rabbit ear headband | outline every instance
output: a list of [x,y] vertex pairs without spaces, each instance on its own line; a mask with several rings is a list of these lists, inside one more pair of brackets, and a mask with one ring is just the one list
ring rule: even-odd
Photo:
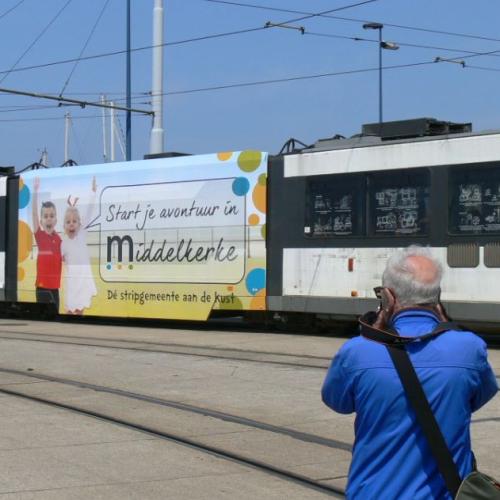
[[79,199],[78,197],[74,197],[72,202],[71,199],[71,195],[69,195],[67,201],[68,205],[71,207],[75,207],[77,202]]

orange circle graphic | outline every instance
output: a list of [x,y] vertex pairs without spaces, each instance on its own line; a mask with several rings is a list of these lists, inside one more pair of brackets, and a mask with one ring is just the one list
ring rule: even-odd
[[28,257],[32,250],[33,241],[33,237],[31,229],[24,221],[20,220],[18,227],[18,262],[22,262]]
[[218,155],[217,156],[220,161],[226,161],[230,159],[232,157],[233,153],[231,152],[220,152],[216,154]]
[[255,214],[251,214],[248,218],[248,224],[252,226],[257,225],[259,224],[260,220],[259,216],[258,215],[254,213]]
[[266,194],[267,190],[265,185],[257,184],[254,188],[252,196],[255,207],[262,213],[266,213]]

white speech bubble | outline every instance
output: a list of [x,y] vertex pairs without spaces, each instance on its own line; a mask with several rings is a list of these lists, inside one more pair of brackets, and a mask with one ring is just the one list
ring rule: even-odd
[[100,225],[100,273],[103,280],[109,282],[191,283],[238,283],[244,278],[246,253],[246,196],[238,196],[233,191],[234,178],[105,187],[100,196],[100,214],[89,226]]

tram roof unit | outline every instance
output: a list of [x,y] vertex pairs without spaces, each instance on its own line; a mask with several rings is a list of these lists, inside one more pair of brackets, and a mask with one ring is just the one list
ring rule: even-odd
[[348,149],[417,142],[424,142],[438,140],[485,135],[500,134],[500,130],[489,130],[478,132],[472,132],[472,123],[457,123],[439,120],[432,118],[418,118],[418,119],[366,124],[362,126],[362,132],[349,138],[338,136],[320,139],[312,145],[293,154],[308,153],[341,149]]
[[[314,145],[284,156],[285,162],[284,177],[306,176],[336,173],[365,172],[379,170],[391,170],[409,168],[469,164],[477,165],[500,161],[500,130],[475,133],[471,132],[471,124],[453,124],[425,118],[406,122],[387,122],[382,124],[382,131],[387,126],[390,133],[381,136],[363,135],[346,139],[337,138],[320,140]],[[378,130],[379,124],[365,125],[364,130]]]

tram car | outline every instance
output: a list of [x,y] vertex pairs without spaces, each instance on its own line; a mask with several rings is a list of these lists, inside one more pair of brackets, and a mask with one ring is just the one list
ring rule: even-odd
[[451,317],[467,323],[495,324],[500,321],[500,293],[495,285],[500,281],[500,132],[473,133],[470,125],[425,119],[364,125],[361,134],[349,139],[335,137],[298,150],[273,156],[257,151],[225,152],[209,155],[160,157],[131,162],[34,170],[20,173],[4,168],[0,177],[0,301],[4,308],[34,306],[42,310],[56,309],[59,314],[123,317],[203,320],[220,315],[273,318],[285,322],[295,319],[306,320],[353,319],[377,305],[372,289],[379,284],[387,258],[397,249],[412,244],[430,246],[445,267],[441,298]]
[[269,234],[267,242],[269,272],[266,307],[281,314],[302,314],[326,318],[354,318],[377,306],[372,289],[381,284],[382,273],[388,258],[396,249],[413,244],[431,247],[435,256],[442,262],[444,269],[441,298],[450,316],[461,322],[485,326],[500,322],[500,131],[473,133],[471,125],[446,122],[430,119],[404,121],[365,125],[360,135],[349,139],[337,138],[322,140],[298,152],[275,157],[270,160]]

